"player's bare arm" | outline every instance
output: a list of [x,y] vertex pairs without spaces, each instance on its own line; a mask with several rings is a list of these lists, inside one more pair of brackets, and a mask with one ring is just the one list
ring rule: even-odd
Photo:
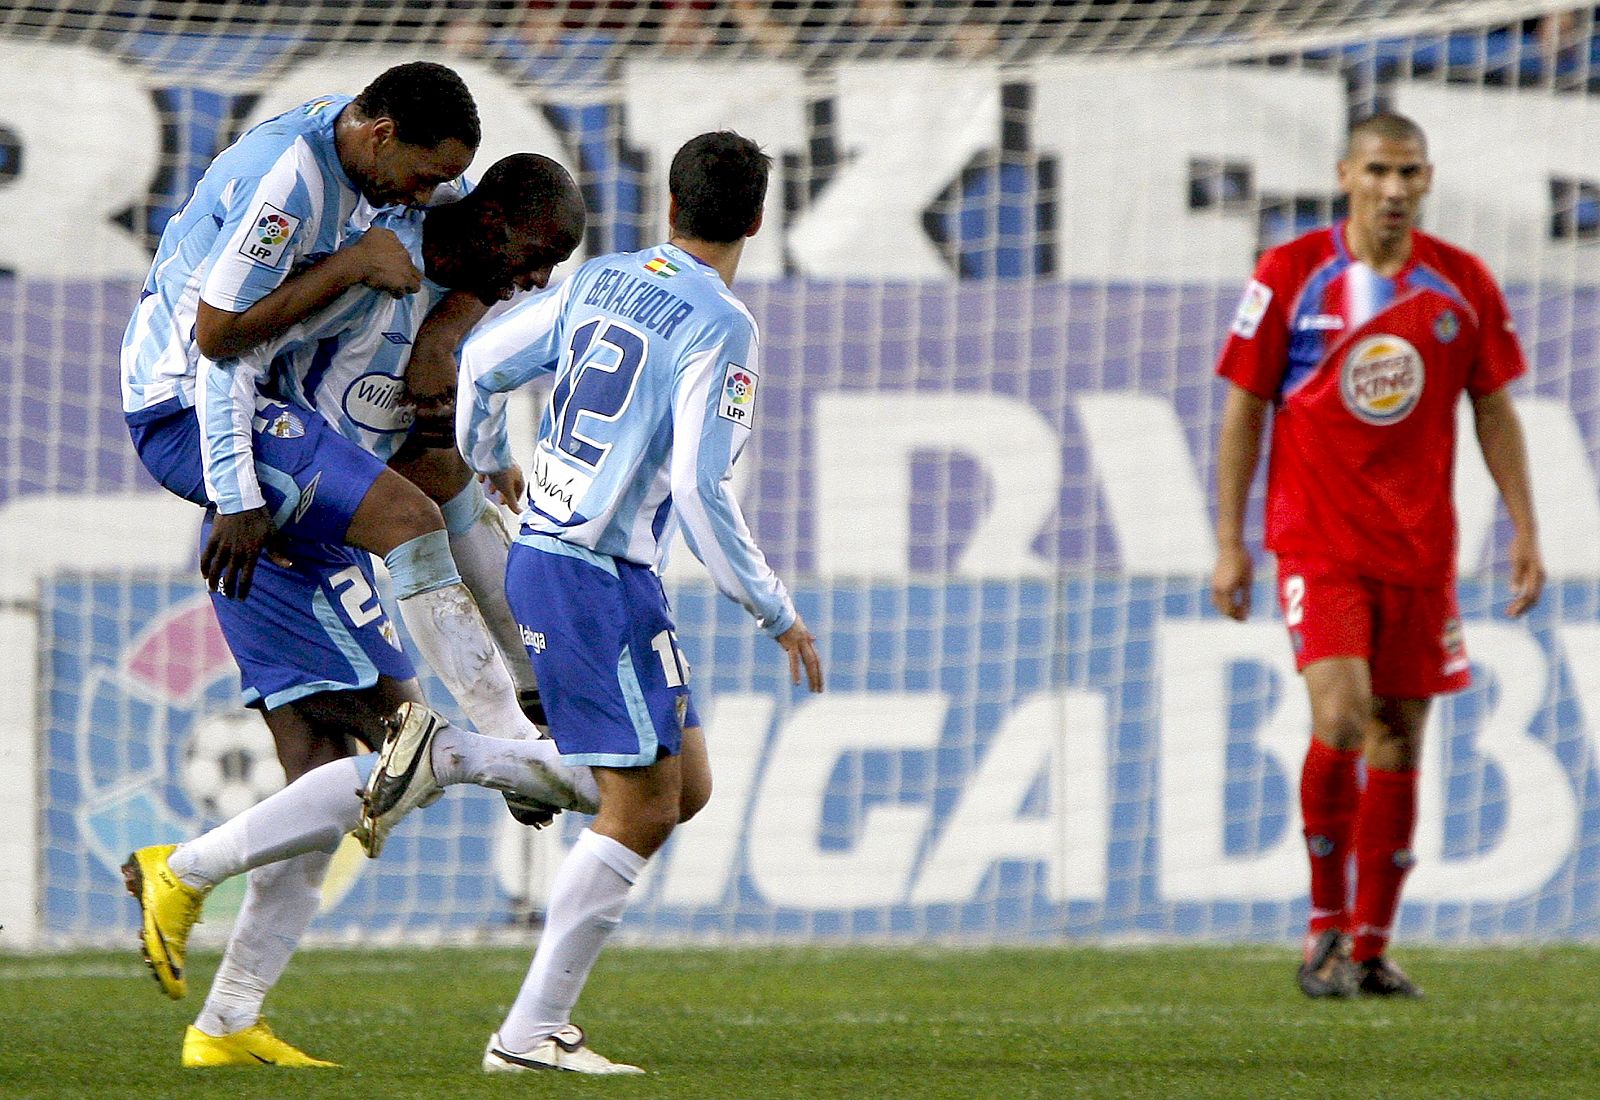
[[1217,557],[1212,576],[1212,603],[1221,613],[1240,622],[1246,619],[1250,613],[1253,564],[1244,542],[1244,519],[1250,486],[1259,460],[1262,433],[1266,419],[1266,401],[1236,385],[1230,387],[1225,398],[1218,443],[1217,478]]
[[1475,430],[1486,465],[1498,488],[1513,526],[1514,534],[1510,550],[1511,581],[1513,597],[1505,610],[1509,617],[1519,617],[1534,606],[1540,597],[1546,577],[1538,540],[1524,435],[1517,412],[1504,387],[1489,394],[1472,398]]
[[405,377],[408,397],[415,408],[417,420],[412,435],[428,447],[455,447],[455,400],[457,373],[457,352],[462,342],[489,309],[478,296],[468,291],[453,291],[436,305],[417,333]]
[[403,244],[389,229],[372,229],[355,242],[296,273],[244,312],[230,312],[199,302],[194,337],[203,356],[215,360],[239,356],[282,334],[291,326],[325,306],[350,287],[364,285],[401,297],[419,291],[422,277]]

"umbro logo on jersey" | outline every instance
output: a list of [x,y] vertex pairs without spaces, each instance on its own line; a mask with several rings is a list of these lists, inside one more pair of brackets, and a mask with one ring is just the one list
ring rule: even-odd
[[396,331],[386,331],[382,333],[383,338],[396,345],[406,345],[412,343],[406,334]]
[[305,487],[302,491],[300,499],[296,505],[291,522],[299,522],[312,506],[320,480],[321,472],[319,471]]

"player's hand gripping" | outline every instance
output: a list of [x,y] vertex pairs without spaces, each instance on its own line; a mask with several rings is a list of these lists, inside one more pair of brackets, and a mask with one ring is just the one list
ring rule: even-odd
[[1249,554],[1243,545],[1221,546],[1212,576],[1211,595],[1213,604],[1219,612],[1236,621],[1245,621],[1250,613],[1253,564]]
[[801,668],[804,667],[808,688],[813,694],[824,691],[824,679],[819,657],[814,645],[815,639],[798,613],[791,627],[775,639],[788,654],[792,684],[799,685],[801,681]]
[[361,282],[369,287],[386,292],[397,298],[416,293],[421,289],[422,274],[414,264],[408,251],[393,232],[384,228],[372,228],[348,249],[362,272]]
[[211,533],[200,559],[202,573],[209,588],[231,598],[242,600],[248,596],[257,560],[264,550],[277,564],[289,566],[288,559],[267,549],[268,542],[276,531],[266,506],[247,511],[233,514],[218,514],[214,519]]
[[1513,597],[1506,609],[1507,617],[1519,618],[1539,601],[1546,578],[1546,573],[1536,539],[1520,531],[1514,535],[1509,551]]

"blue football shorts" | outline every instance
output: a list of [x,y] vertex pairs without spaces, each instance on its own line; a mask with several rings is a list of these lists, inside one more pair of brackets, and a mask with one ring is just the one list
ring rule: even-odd
[[[240,668],[243,702],[267,711],[319,692],[355,690],[372,686],[381,675],[404,681],[417,675],[377,594],[371,555],[346,546],[290,541],[280,549],[293,563],[285,568],[262,555],[247,599],[238,600],[211,593],[211,599],[223,634]],[[209,515],[201,530],[201,546],[208,539],[212,522]]]
[[658,576],[648,568],[539,535],[522,535],[510,548],[506,578],[507,596],[534,668],[553,737],[566,764],[642,768],[681,751],[682,730],[700,725],[689,691],[689,667],[678,648],[667,601]]
[[[342,436],[317,413],[281,402],[261,398],[257,404],[253,442],[258,480],[276,527],[287,537],[312,543],[342,545],[352,517],[386,463]],[[175,399],[127,416],[130,434],[142,463],[159,484],[178,495],[204,507],[208,503],[201,470],[200,429],[194,408],[181,408]]]

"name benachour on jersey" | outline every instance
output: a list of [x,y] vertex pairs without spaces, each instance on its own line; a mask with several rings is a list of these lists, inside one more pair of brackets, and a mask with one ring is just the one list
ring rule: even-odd
[[[615,267],[608,267],[600,276],[584,298],[584,305],[597,307],[638,323],[663,338],[670,338],[677,327],[694,313],[694,307],[648,278],[640,278]],[[656,268],[651,274],[655,278],[669,278],[677,274],[678,269],[669,263]]]

